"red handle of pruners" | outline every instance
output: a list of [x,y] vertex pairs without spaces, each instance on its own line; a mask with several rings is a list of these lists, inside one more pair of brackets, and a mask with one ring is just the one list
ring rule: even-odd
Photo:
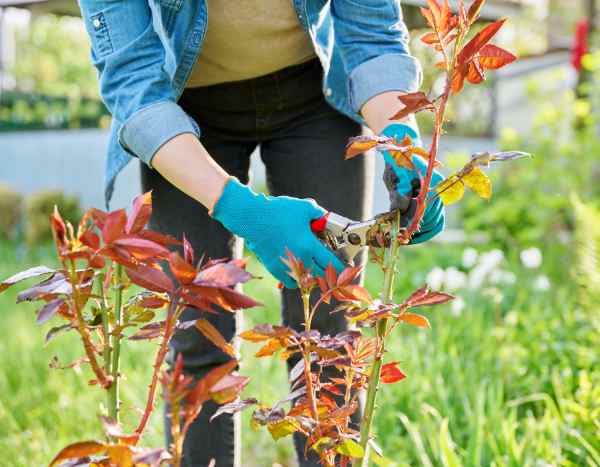
[[330,213],[326,213],[326,214],[319,218],[311,221],[310,226],[311,224],[311,229],[313,233],[318,234],[322,233],[326,230],[328,219]]

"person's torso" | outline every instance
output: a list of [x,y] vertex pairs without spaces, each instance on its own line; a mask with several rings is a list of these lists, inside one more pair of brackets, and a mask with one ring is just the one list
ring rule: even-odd
[[208,23],[200,54],[191,72],[185,87],[198,87],[259,77],[306,61],[315,57],[312,41],[301,25],[291,0],[239,0],[235,2],[223,0],[207,0]]
[[[152,11],[153,27],[163,46],[165,53],[163,68],[171,79],[174,95],[178,99],[185,88],[194,67],[202,51],[207,31],[209,13],[206,0],[147,0]],[[323,68],[323,93],[328,103],[342,113],[359,122],[365,123],[352,109],[349,99],[348,78],[344,61],[336,44],[336,35],[344,36],[342,31],[334,31],[330,0],[289,0],[292,5],[301,26],[310,39],[313,49],[320,60]],[[124,150],[118,141],[117,133],[122,123],[113,118],[106,170],[105,197],[108,203],[113,193],[116,176],[131,161],[131,155]],[[360,62],[364,57],[349,57],[352,61]],[[357,15],[361,15],[360,4],[356,3]],[[124,18],[121,24],[126,25],[129,18]]]

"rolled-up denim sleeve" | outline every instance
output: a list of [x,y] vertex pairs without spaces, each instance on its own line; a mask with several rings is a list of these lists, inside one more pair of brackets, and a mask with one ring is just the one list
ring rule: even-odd
[[378,94],[390,91],[415,92],[420,87],[422,79],[421,67],[417,59],[410,54],[408,46],[409,36],[403,17],[399,0],[332,0],[331,7],[334,23],[336,44],[340,48],[345,67],[348,74],[348,92],[352,109],[358,113],[367,101]]
[[122,123],[118,131],[120,144],[129,152],[151,166],[152,159],[160,147],[177,135],[187,133],[200,134],[199,128],[177,103],[171,80],[164,68],[165,50],[153,27],[151,10],[147,0],[80,0],[79,4],[87,31],[91,41],[92,61],[99,73],[100,93],[105,104],[115,119]]
[[143,108],[132,115],[121,127],[119,133],[119,141],[128,150],[136,155],[143,161],[150,166],[153,157],[161,146],[176,136],[185,133],[191,133],[200,136],[200,131],[196,123],[185,113],[181,107],[172,101],[162,101]]

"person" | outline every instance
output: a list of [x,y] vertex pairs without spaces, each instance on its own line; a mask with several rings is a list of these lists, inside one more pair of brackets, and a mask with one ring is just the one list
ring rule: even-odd
[[[373,184],[373,160],[365,156],[343,161],[345,143],[365,126],[377,134],[418,139],[418,130],[411,119],[399,123],[388,120],[401,106],[397,96],[418,90],[421,78],[419,62],[409,54],[407,33],[398,0],[207,0],[80,0],[80,8],[91,42],[91,58],[99,73],[101,97],[113,116],[106,169],[106,200],[109,204],[117,174],[133,158],[139,158],[143,191],[152,190],[153,206],[151,228],[180,238],[184,232],[196,250],[214,258],[240,256],[243,241],[272,275],[285,285],[281,294],[283,324],[301,329],[302,309],[300,298],[281,260],[287,248],[318,276],[331,262],[339,271],[343,263],[311,233],[310,222],[330,210],[356,220],[369,218]],[[214,458],[218,467],[239,465],[238,417],[224,415],[208,423],[216,407],[208,403],[188,434],[184,448],[185,466],[205,466]],[[170,362],[178,352],[183,354],[186,372],[198,377],[230,358],[192,329],[178,333],[171,344]],[[409,194],[423,164],[410,171],[396,166],[387,154],[391,198]],[[250,155],[258,145],[265,165],[270,195],[257,194],[248,185]],[[414,243],[425,241],[444,229],[444,212],[438,200],[429,206]],[[347,327],[344,318],[323,310],[313,325],[323,333],[338,333]],[[234,314],[224,313],[210,319],[227,339],[232,339],[238,328]],[[297,436],[295,443],[301,467],[317,465],[314,458],[305,458],[303,441]],[[187,309],[183,319],[195,319],[196,311]]]

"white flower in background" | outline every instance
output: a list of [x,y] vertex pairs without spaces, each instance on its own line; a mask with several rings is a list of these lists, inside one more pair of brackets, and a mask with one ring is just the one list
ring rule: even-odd
[[463,272],[454,267],[448,267],[445,272],[445,288],[449,291],[454,291],[465,287],[467,283],[467,275]]
[[445,279],[445,272],[441,267],[436,267],[431,270],[428,274],[426,278],[427,283],[430,288],[437,291],[442,289]]
[[479,259],[478,263],[471,271],[469,275],[469,286],[472,288],[479,288],[490,274],[497,268],[504,259],[504,253],[500,250],[496,249],[482,254]]
[[466,305],[465,301],[462,297],[458,296],[451,303],[451,311],[452,315],[456,316],[460,316]]
[[469,269],[473,267],[477,262],[479,255],[477,251],[473,248],[467,248],[463,251],[462,260],[462,264],[465,268]]
[[529,269],[536,269],[540,267],[542,263],[542,253],[537,247],[533,247],[528,249],[521,251],[520,256],[521,261],[524,266]]
[[550,290],[551,286],[551,283],[548,277],[544,275],[539,275],[536,279],[534,283],[534,288],[539,291],[545,291],[543,292]]
[[469,284],[470,288],[475,289],[480,287],[483,283],[486,277],[487,273],[485,269],[478,266],[471,270],[469,277]]
[[509,285],[513,285],[517,283],[517,278],[515,274],[509,271],[503,271],[502,283]]
[[491,270],[497,266],[503,261],[504,257],[504,253],[499,249],[495,249],[488,252],[482,254],[479,263],[480,266],[484,266]]
[[517,279],[515,274],[509,271],[497,269],[491,272],[489,278],[490,283],[497,285],[501,285],[503,284],[507,285],[511,285],[515,284]]

